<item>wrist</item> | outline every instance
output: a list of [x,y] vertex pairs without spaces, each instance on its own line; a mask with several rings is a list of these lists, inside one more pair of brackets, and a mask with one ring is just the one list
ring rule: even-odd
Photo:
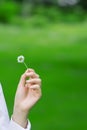
[[18,109],[15,108],[13,112],[12,119],[12,120],[21,126],[21,127],[26,128],[27,128],[28,120],[27,121],[28,112],[23,111],[17,108]]

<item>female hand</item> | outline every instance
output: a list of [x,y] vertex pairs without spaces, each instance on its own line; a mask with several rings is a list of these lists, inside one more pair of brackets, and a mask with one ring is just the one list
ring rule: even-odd
[[15,99],[14,107],[13,116],[12,115],[13,120],[23,127],[25,128],[27,125],[27,117],[30,110],[36,103],[40,98],[42,94],[41,91],[41,79],[40,79],[38,74],[32,69],[27,69],[27,71],[22,75],[20,80],[19,83],[16,94]]

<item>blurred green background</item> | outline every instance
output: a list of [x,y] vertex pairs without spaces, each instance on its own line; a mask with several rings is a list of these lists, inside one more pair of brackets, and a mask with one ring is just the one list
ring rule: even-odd
[[40,76],[42,80],[42,89],[43,95],[40,101],[33,108],[30,113],[29,118],[32,124],[32,130],[86,130],[87,128],[87,14],[86,16],[87,10],[87,1],[83,0],[32,0],[1,0],[0,3],[0,75],[0,81],[2,84],[10,115],[11,116],[13,110],[13,106],[14,98],[17,86],[21,75],[25,70],[24,65],[17,63],[17,56],[21,55],[25,55],[25,61],[30,68],[34,68]]

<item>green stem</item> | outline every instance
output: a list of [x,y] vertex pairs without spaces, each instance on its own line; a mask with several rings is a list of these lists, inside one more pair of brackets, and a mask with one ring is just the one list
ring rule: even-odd
[[23,62],[26,68],[27,70],[28,68],[28,67],[25,62]]

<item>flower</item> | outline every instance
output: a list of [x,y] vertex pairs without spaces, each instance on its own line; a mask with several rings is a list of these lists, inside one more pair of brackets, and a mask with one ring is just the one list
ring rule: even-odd
[[24,63],[25,57],[22,55],[18,56],[17,59],[18,63],[23,63],[28,70],[28,67],[25,62]]
[[24,56],[22,54],[20,57],[19,55],[17,59],[18,63],[23,63],[24,61]]

